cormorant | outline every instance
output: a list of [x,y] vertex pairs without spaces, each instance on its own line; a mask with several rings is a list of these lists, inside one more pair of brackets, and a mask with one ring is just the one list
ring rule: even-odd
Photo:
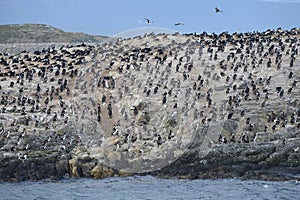
[[176,23],[174,24],[175,26],[184,25],[183,23],[179,22],[180,23]]
[[221,10],[217,7],[215,7],[215,13],[219,13],[224,11]]

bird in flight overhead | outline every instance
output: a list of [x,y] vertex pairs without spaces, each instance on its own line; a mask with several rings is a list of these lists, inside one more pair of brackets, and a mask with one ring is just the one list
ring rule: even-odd
[[175,26],[184,25],[183,23],[179,22],[180,23],[176,23],[174,24]]
[[215,13],[219,13],[224,11],[221,10],[217,7],[215,7]]
[[154,22],[147,18],[143,18],[146,20],[146,23],[150,24]]

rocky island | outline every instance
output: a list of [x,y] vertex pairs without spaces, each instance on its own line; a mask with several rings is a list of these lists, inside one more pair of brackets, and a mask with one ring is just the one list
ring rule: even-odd
[[66,176],[100,178],[112,176],[144,175],[148,174],[161,177],[194,178],[227,178],[231,177],[270,180],[300,179],[300,62],[299,57],[300,29],[284,30],[280,29],[261,32],[208,34],[204,32],[200,34],[148,34],[128,39],[109,40],[101,44],[62,44],[34,50],[23,49],[12,53],[7,45],[1,46],[0,63],[0,181],[11,181],[37,180],[49,178],[61,178]]

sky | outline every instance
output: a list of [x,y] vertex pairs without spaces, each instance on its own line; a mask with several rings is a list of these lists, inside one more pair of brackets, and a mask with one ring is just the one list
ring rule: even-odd
[[[237,32],[246,32],[261,31],[280,28],[289,30],[296,27],[300,28],[300,0],[179,0],[104,0],[0,0],[0,24],[17,24],[30,23],[47,24],[65,31],[76,32],[82,32],[95,35],[100,35],[113,36],[121,32],[144,27],[157,27],[174,30],[183,33],[201,33],[204,31],[210,33],[219,33],[227,31],[230,33]],[[148,18],[152,20],[153,24],[147,24],[143,18]],[[215,13],[216,6],[224,12]],[[184,23],[184,25],[174,26],[178,22]]]

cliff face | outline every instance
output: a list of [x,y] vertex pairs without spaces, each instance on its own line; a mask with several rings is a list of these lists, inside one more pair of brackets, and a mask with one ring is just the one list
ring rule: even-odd
[[[299,138],[289,138],[284,144],[279,141],[252,144],[248,143],[241,144],[233,143],[226,145],[215,145],[205,157],[201,156],[202,154],[201,150],[198,148],[193,149],[181,157],[173,163],[160,170],[155,171],[150,174],[162,177],[196,178],[229,178],[236,177],[244,179],[282,180],[295,179],[299,179],[299,173],[300,169],[299,164]],[[300,131],[297,129],[291,129],[286,132],[295,133]],[[281,134],[285,137],[287,135]]]
[[25,52],[15,55],[1,54],[1,103],[0,167],[2,180],[20,180],[59,177],[66,175],[101,178],[114,175],[128,175],[137,173],[171,177],[203,178],[232,177],[271,179],[286,179],[299,178],[300,166],[299,132],[300,128],[299,84],[300,76],[298,55],[300,31],[296,29],[286,31],[278,30],[259,33],[209,35],[205,33],[198,35],[160,34],[110,42],[100,46],[83,45],[73,46],[68,45],[31,52]]

